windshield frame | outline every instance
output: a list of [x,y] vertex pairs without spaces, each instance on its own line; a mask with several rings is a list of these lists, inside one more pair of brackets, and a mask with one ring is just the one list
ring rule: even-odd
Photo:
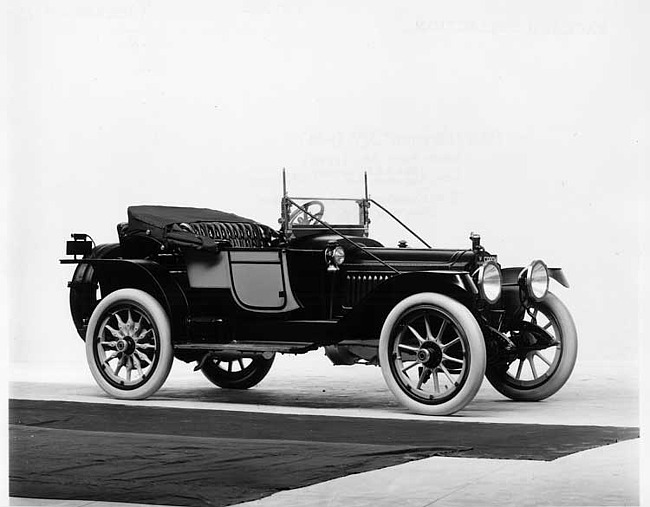
[[[422,243],[427,248],[432,248],[430,244],[408,226],[389,210],[378,202],[368,197],[362,198],[296,197],[291,197],[285,194],[282,199],[281,206],[281,218],[278,220],[281,225],[281,231],[287,239],[291,239],[295,237],[294,229],[299,230],[303,232],[311,230],[315,234],[322,230],[334,231],[343,238],[347,235],[338,230],[340,229],[357,232],[356,236],[368,237],[370,220],[369,211],[371,204],[375,205]],[[294,200],[307,201],[352,201],[357,203],[359,207],[359,219],[357,224],[331,224],[316,217]],[[319,226],[313,225],[307,226],[303,225],[296,227],[289,221],[292,211],[292,206],[296,209],[302,211],[316,222],[318,222]]]
[[[321,197],[297,197],[285,195],[282,199],[280,224],[282,232],[289,239],[295,236],[294,230],[304,232],[311,230],[315,233],[323,229],[323,226],[328,226],[334,229],[342,229],[354,232],[353,235],[358,236],[368,237],[370,221],[368,211],[370,204],[370,200],[365,198],[343,198]],[[309,201],[328,202],[355,202],[358,206],[358,213],[356,222],[351,220],[346,222],[339,222],[331,223],[326,220],[322,220],[308,212],[303,206]],[[298,225],[290,221],[291,214],[301,210],[317,224],[305,225]]]

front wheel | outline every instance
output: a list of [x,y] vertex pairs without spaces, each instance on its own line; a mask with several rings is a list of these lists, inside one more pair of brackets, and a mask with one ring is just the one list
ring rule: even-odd
[[452,414],[464,408],[475,396],[481,385],[486,365],[486,352],[483,334],[475,318],[465,306],[450,297],[433,293],[422,293],[405,298],[392,309],[382,327],[379,344],[379,359],[383,376],[389,388],[400,403],[414,412],[435,416]]
[[553,340],[552,346],[539,350],[524,351],[509,363],[489,367],[486,373],[487,379],[495,389],[508,398],[519,401],[540,401],[554,394],[567,382],[575,365],[577,354],[577,334],[574,322],[566,306],[553,293],[549,293],[540,303],[536,303],[526,315],[526,320],[546,332]]
[[157,300],[148,293],[135,289],[120,289],[103,298],[93,312],[88,325],[85,342],[87,361],[92,374],[99,386],[107,393],[115,398],[135,400],[149,397],[161,387],[170,372],[173,360],[173,352],[169,319],[165,311]]
[[268,359],[261,356],[257,356],[250,358],[228,358],[212,357],[207,360],[200,369],[207,379],[218,387],[232,389],[247,389],[253,387],[263,380],[268,373],[274,361],[275,355],[273,355]]

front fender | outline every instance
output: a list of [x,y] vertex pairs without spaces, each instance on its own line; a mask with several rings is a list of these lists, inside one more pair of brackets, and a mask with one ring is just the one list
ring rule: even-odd
[[[514,286],[518,285],[518,279],[519,275],[524,268],[525,267],[509,267],[501,269],[503,281],[503,286]],[[562,269],[563,268],[548,268],[549,276],[566,288],[570,287],[569,283]]]
[[377,286],[361,300],[341,319],[340,323],[346,330],[346,335],[352,339],[378,339],[381,328],[386,317],[392,308],[401,300],[411,295],[422,292],[433,292],[446,295],[459,301],[470,309],[473,305],[478,291],[469,273],[462,271],[428,271],[404,273],[392,277]]
[[[511,327],[512,323],[518,321],[521,317],[525,309],[521,302],[518,280],[520,274],[524,267],[509,267],[507,268],[502,268],[502,284],[503,288],[501,300],[501,304],[506,313],[506,327]],[[548,268],[549,276],[565,287],[569,288],[569,283],[561,268]]]

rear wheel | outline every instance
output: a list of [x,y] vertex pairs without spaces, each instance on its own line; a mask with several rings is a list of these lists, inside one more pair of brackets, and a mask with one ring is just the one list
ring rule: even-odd
[[121,399],[144,399],[155,393],[162,385],[170,372],[173,360],[170,326],[168,316],[158,301],[148,293],[135,289],[120,289],[108,295],[97,305],[90,319],[86,335],[86,356],[90,370],[98,385],[111,396]]
[[524,319],[545,331],[553,341],[552,345],[540,350],[524,351],[509,363],[490,367],[486,373],[487,378],[494,388],[506,397],[519,401],[538,401],[549,397],[557,392],[568,380],[574,367],[577,355],[577,335],[574,322],[566,306],[553,293],[549,293],[540,303],[536,303],[526,315]]
[[386,383],[400,403],[415,412],[427,415],[450,415],[464,408],[475,396],[480,387],[485,371],[486,353],[483,335],[475,318],[465,306],[449,297],[433,293],[422,293],[408,297],[396,305],[389,314],[382,328],[379,345],[379,360]]
[[236,358],[227,358],[213,357],[208,359],[201,368],[202,372],[208,380],[219,387],[233,389],[247,389],[253,387],[263,380],[268,373],[274,361],[275,354],[268,359],[261,356]]

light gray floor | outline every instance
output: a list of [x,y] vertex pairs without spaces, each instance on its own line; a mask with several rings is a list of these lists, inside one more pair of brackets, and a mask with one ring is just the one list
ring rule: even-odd
[[[634,440],[576,454],[550,462],[449,458],[437,457],[337,479],[305,488],[280,493],[249,504],[263,507],[310,505],[344,506],[371,505],[635,505],[639,505],[639,440]],[[419,419],[423,417],[407,412],[395,403],[377,367],[333,367],[320,351],[301,356],[279,356],[268,378],[251,392],[223,394],[189,366],[177,361],[164,389],[142,404],[193,408],[390,418]],[[639,426],[638,373],[636,363],[611,364],[603,362],[579,361],[573,376],[565,388],[551,399],[537,403],[516,403],[505,400],[485,382],[475,401],[458,415],[445,420],[510,423]],[[93,403],[122,403],[106,397],[92,380],[82,359],[69,365],[44,365],[40,368],[29,365],[14,365],[10,373],[10,397],[26,399],[52,399]],[[64,502],[13,498],[11,505],[100,506],[98,502]]]
[[[433,419],[408,412],[397,404],[384,382],[380,369],[372,366],[333,366],[320,350],[300,356],[278,356],[269,375],[260,385],[248,392],[225,392],[213,387],[201,374],[192,371],[193,366],[176,361],[167,382],[158,393],[141,404],[192,408],[242,410],[390,418]],[[518,403],[505,399],[485,381],[475,400],[456,416],[441,418],[447,420],[513,423],[629,426],[639,426],[638,365],[632,362],[616,363],[579,361],[568,384],[550,399],[536,403]],[[95,384],[85,364],[85,358],[80,353],[79,361],[65,365],[13,365],[10,374],[10,396],[25,399],[54,399],[85,402],[122,403],[107,396]]]

